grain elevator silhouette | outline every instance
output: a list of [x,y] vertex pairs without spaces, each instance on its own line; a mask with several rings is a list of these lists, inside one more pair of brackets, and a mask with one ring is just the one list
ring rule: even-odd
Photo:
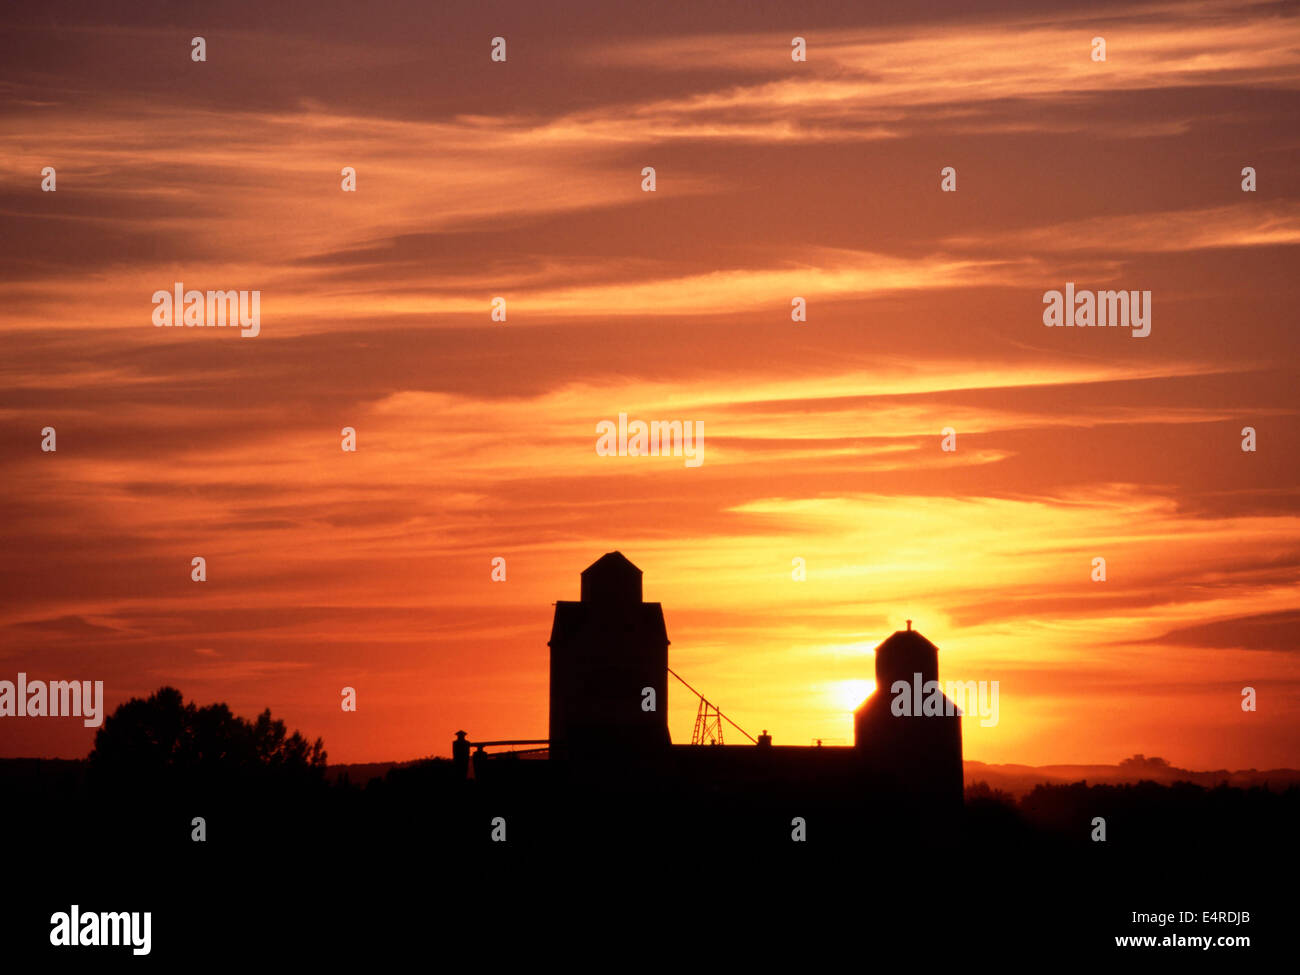
[[[938,680],[938,648],[909,625],[885,639],[875,652],[876,689],[855,712],[853,745],[845,747],[775,745],[767,733],[751,737],[670,668],[668,635],[661,603],[643,601],[642,571],[617,550],[603,556],[582,571],[579,601],[556,601],[550,640],[549,732],[546,739],[474,742],[462,731],[452,749],[460,770],[468,777],[500,782],[544,769],[550,783],[558,779],[593,786],[640,781],[647,789],[755,796],[790,795],[815,801],[943,812],[961,807],[963,783],[960,713],[949,706],[942,715],[895,715],[891,709],[891,686]],[[692,744],[672,744],[666,719],[670,679],[675,678],[700,701]]]

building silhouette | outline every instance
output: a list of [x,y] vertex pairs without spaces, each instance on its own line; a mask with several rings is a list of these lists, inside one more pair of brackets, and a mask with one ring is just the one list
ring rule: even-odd
[[[550,641],[550,706],[549,737],[551,757],[581,761],[614,752],[645,757],[670,745],[667,717],[668,640],[661,604],[643,602],[642,572],[619,552],[607,553],[581,573],[581,601],[557,601]],[[653,692],[654,711],[647,708],[648,689]]]
[[[946,696],[936,691],[943,712],[929,715],[915,701],[925,698],[927,684],[938,681],[938,647],[912,628],[910,619],[905,630],[895,632],[875,649],[875,690],[855,711],[854,747],[880,776],[909,788],[911,792],[961,802],[963,778],[960,714]],[[912,696],[907,715],[896,714],[892,704],[897,694]]]
[[[922,810],[930,814],[961,808],[963,783],[960,715],[945,696],[940,714],[895,714],[891,704],[898,681],[913,689],[938,680],[938,648],[910,626],[891,635],[878,646],[875,655],[876,689],[855,712],[855,737],[851,747],[774,745],[766,731],[751,744],[714,747],[671,743],[667,724],[668,640],[662,605],[643,601],[642,571],[619,552],[610,552],[582,571],[580,601],[557,601],[550,640],[550,729],[546,742],[467,742],[462,731],[453,747],[458,766],[471,765],[470,775],[494,781],[536,781],[538,763],[515,761],[520,758],[545,759],[546,781],[617,785],[636,781],[646,788],[769,797],[782,794],[866,809]],[[545,744],[545,748],[490,754],[481,745]],[[468,763],[469,744],[480,746]]]

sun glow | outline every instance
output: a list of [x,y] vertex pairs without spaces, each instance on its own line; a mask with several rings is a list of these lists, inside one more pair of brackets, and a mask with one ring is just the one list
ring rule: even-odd
[[855,711],[865,698],[873,692],[876,686],[873,680],[851,679],[836,682],[830,686],[830,697],[837,710]]

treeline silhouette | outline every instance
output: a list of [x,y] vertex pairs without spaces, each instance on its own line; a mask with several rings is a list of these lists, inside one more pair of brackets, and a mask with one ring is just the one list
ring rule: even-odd
[[[1037,932],[1123,933],[1133,910],[1191,906],[1254,909],[1260,894],[1240,865],[1293,856],[1300,790],[1176,785],[1041,785],[1019,798],[977,782],[968,787],[958,818],[929,816],[897,796],[819,791],[811,780],[785,792],[724,782],[637,781],[636,775],[570,777],[559,763],[502,758],[496,768],[468,781],[451,760],[435,758],[398,766],[364,784],[327,777],[325,745],[290,731],[267,711],[248,721],[221,705],[198,706],[167,687],[145,699],[126,702],[107,718],[86,761],[0,760],[0,822],[14,875],[32,879],[23,930],[47,931],[49,914],[73,903],[154,910],[159,949],[183,955],[212,940],[215,923],[241,948],[258,937],[272,944],[319,926],[323,911],[344,919],[358,937],[389,930],[424,930],[431,917],[447,919],[449,932],[476,930],[490,941],[503,899],[546,917],[578,909],[554,898],[554,885],[577,875],[596,896],[580,902],[584,917],[609,910],[613,932],[635,905],[649,919],[705,891],[712,919],[722,896],[740,925],[757,899],[770,898],[824,924],[857,930],[859,898],[836,896],[837,885],[858,875],[871,885],[872,930],[897,936],[939,917],[950,932],[960,923],[980,938],[999,931],[1024,940]],[[792,818],[805,819],[807,842],[792,842]],[[1092,840],[1096,817],[1106,819],[1106,842]],[[494,820],[505,821],[506,842],[493,842]],[[205,822],[205,841],[193,840],[196,816]]]
[[[0,762],[0,786],[9,796],[0,814],[9,833],[61,837],[70,829],[155,849],[193,844],[194,818],[204,819],[206,849],[311,849],[326,841],[338,847],[500,851],[521,849],[684,846],[744,848],[874,850],[887,836],[895,847],[915,841],[953,850],[992,846],[1007,856],[1076,849],[1158,852],[1192,847],[1256,848],[1286,835],[1300,810],[1300,791],[1144,782],[1133,785],[1040,785],[1019,799],[977,783],[968,786],[961,820],[928,816],[926,809],[901,807],[901,797],[817,791],[805,784],[789,794],[721,782],[702,788],[661,780],[638,785],[636,776],[572,778],[545,762],[498,759],[517,771],[466,780],[449,759],[430,759],[393,768],[365,784],[327,780],[325,743],[291,732],[267,710],[251,721],[234,715],[224,703],[199,707],[169,686],[144,699],[131,699],[108,716],[85,763]],[[793,817],[806,821],[809,844],[791,842]],[[492,842],[494,818],[505,819],[506,844]],[[1094,840],[1096,818],[1105,820],[1105,843]]]
[[293,828],[295,819],[329,804],[323,741],[310,741],[272,717],[269,708],[251,720],[234,715],[226,704],[199,705],[185,702],[179,690],[165,686],[145,699],[130,699],[105,718],[85,762],[22,760],[0,763],[0,788],[16,801],[3,802],[3,824],[10,834],[47,836],[53,844],[70,835],[97,841],[101,847],[141,846],[158,850],[193,841],[196,817],[202,819],[204,831],[223,839],[222,846],[291,842],[305,834]]
[[[1157,853],[1224,848],[1239,853],[1263,850],[1288,833],[1300,810],[1300,788],[1292,785],[1278,791],[1261,786],[1245,788],[1223,784],[1212,788],[1182,781],[1169,784],[1143,781],[1129,784],[1040,784],[1018,799],[978,781],[965,789],[965,831],[970,840],[995,843],[1006,851],[1095,846],[1127,852]],[[1098,818],[1104,822],[1104,841],[1095,838]]]

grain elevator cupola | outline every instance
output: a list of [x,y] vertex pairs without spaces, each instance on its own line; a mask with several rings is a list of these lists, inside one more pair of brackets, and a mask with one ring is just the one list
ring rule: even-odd
[[618,551],[605,554],[581,573],[581,602],[586,603],[602,602],[612,604],[642,603],[642,571]]
[[875,674],[877,687],[889,689],[896,680],[912,681],[917,673],[922,681],[938,680],[938,647],[911,627],[909,619],[907,629],[894,632],[875,649]]

